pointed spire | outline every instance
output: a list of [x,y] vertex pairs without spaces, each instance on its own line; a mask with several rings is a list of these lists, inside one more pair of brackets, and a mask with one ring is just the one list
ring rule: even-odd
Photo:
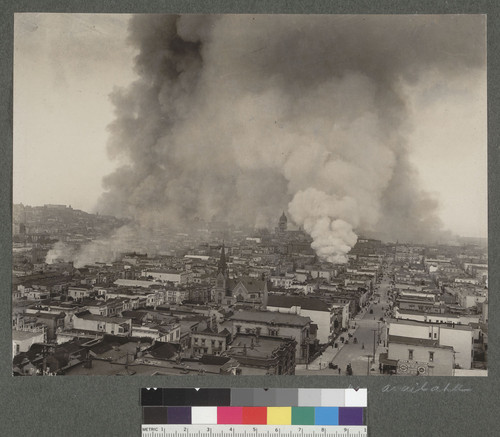
[[218,269],[217,274],[222,273],[225,277],[227,274],[227,267],[225,253],[225,248],[224,241],[223,241],[221,249],[221,252],[219,261],[218,265]]

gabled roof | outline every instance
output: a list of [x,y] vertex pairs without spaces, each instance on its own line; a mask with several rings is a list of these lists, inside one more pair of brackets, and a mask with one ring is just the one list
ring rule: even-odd
[[157,341],[148,351],[153,357],[167,359],[174,357],[177,353],[181,345],[165,342],[159,342]]
[[232,289],[233,289],[240,283],[245,287],[248,292],[260,292],[264,290],[266,285],[266,281],[260,280],[255,278],[247,277],[240,277],[235,280]]

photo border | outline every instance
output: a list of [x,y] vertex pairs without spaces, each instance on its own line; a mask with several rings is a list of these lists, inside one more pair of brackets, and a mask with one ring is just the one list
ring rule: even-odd
[[[490,312],[489,325],[488,377],[404,377],[386,377],[268,376],[212,376],[153,377],[137,376],[126,378],[98,376],[88,377],[51,377],[12,378],[11,307],[11,232],[12,196],[13,14],[17,12],[144,13],[324,13],[347,14],[373,13],[382,14],[457,14],[487,14],[488,62],[488,168],[489,266],[499,266],[499,245],[500,221],[497,213],[500,209],[500,175],[499,136],[500,32],[500,6],[491,1],[356,1],[221,1],[154,1],[50,0],[26,1],[2,0],[0,28],[2,32],[0,43],[1,74],[0,101],[2,106],[0,150],[0,281],[0,371],[2,434],[12,436],[87,436],[92,435],[115,436],[140,436],[141,412],[139,400],[140,387],[316,387],[327,388],[368,387],[368,428],[370,436],[420,436],[424,435],[455,436],[493,435],[498,426],[495,411],[499,404],[498,351],[499,328],[495,310]],[[489,277],[490,307],[498,308],[499,273],[491,267]],[[424,392],[402,391],[402,385],[417,389],[425,380],[428,388],[438,386],[442,389],[448,384],[448,391]],[[396,387],[394,391],[384,392],[386,385]],[[450,391],[460,384],[461,390]]]

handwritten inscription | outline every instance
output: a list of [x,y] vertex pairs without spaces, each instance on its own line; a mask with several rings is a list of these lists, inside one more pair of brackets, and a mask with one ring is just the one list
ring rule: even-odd
[[394,385],[388,384],[383,387],[381,391],[384,393],[397,392],[416,393],[423,392],[446,393],[471,392],[472,388],[465,387],[461,384],[456,384],[448,383],[445,385],[434,385],[430,384],[426,381],[422,383],[416,383],[412,385]]

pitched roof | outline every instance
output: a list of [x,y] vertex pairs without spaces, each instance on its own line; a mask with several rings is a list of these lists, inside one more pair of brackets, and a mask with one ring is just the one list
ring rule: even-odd
[[240,277],[234,281],[234,286],[232,287],[233,289],[240,283],[245,287],[248,292],[260,292],[264,290],[266,285],[266,281],[265,281],[250,277]]
[[164,342],[157,342],[147,351],[154,357],[159,358],[169,359],[175,356],[179,349],[180,345]]

